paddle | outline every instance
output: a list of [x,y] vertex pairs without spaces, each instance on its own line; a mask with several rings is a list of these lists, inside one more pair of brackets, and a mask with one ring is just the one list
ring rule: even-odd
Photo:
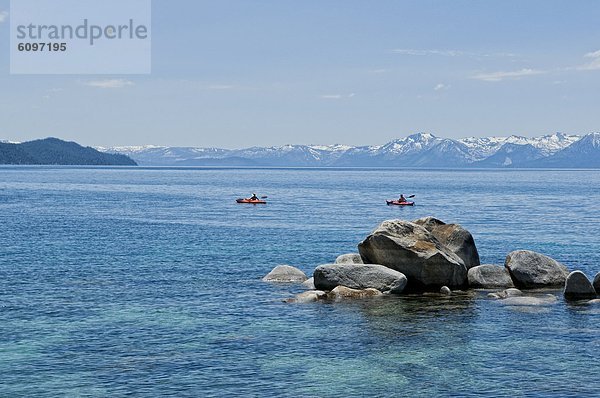
[[262,196],[261,199],[266,199],[269,197],[267,196]]

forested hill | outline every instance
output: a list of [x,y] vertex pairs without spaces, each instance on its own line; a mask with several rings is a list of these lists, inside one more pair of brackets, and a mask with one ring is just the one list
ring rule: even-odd
[[74,142],[69,142],[54,138],[48,138],[16,144],[0,142],[0,164],[25,165],[114,165],[135,166],[138,164],[128,156],[120,154],[113,154],[100,152],[90,147],[84,147]]

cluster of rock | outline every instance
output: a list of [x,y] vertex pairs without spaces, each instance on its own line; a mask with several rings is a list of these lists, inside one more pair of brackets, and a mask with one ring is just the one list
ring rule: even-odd
[[[594,299],[600,291],[600,272],[591,283],[581,271],[570,272],[564,265],[545,255],[531,251],[523,250],[513,251],[507,255],[504,266],[487,264],[481,265],[474,239],[470,232],[457,224],[447,224],[433,217],[427,217],[410,222],[403,220],[388,220],[383,222],[364,240],[358,244],[358,253],[345,254],[338,257],[333,264],[318,265],[310,279],[301,271],[291,266],[278,266],[265,277],[263,281],[282,282],[301,282],[310,290],[295,297],[292,301],[304,302],[325,299],[360,298],[376,296],[382,294],[399,294],[407,292],[437,291],[448,296],[456,289],[508,289],[494,294],[490,297],[518,302],[529,300],[516,294],[521,289],[527,289],[564,286],[564,297],[569,300]],[[537,298],[545,302],[550,298]]]

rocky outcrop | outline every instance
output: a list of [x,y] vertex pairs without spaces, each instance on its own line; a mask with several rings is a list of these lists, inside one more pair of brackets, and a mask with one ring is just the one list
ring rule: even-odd
[[359,253],[350,253],[348,254],[344,254],[337,257],[334,263],[337,264],[362,264],[364,263]]
[[438,241],[462,259],[467,269],[480,265],[480,260],[474,239],[471,233],[458,224],[447,224],[440,220],[433,217],[427,217],[413,221],[415,224],[420,225],[427,229]]
[[445,246],[430,232],[423,226],[411,222],[400,220],[389,220],[384,222],[363,241],[358,246],[360,255],[366,263],[380,264],[403,273],[408,279],[410,287],[416,289],[437,290],[444,285],[452,288],[465,286],[467,282],[467,269],[462,259]]
[[300,283],[307,280],[307,276],[300,270],[294,267],[287,265],[278,265],[261,280],[268,282],[296,283]]
[[325,299],[327,298],[327,293],[322,291],[314,290],[310,290],[312,291],[308,291],[298,294],[294,298],[290,298],[283,301],[289,303],[307,303]]
[[480,288],[487,289],[492,288],[515,287],[508,271],[505,267],[494,265],[486,264],[484,265],[477,266],[468,270],[468,279],[469,287],[474,288]]
[[360,289],[373,288],[383,292],[395,294],[402,293],[407,283],[407,277],[399,272],[380,265],[366,264],[327,264],[317,267],[314,273],[314,283],[316,288],[322,290],[332,290],[338,286],[343,286],[355,289]]
[[372,288],[363,289],[359,290],[357,289],[353,289],[343,286],[336,286],[327,296],[328,299],[336,300],[347,299],[359,299],[377,296],[382,294],[379,290]]
[[596,292],[592,284],[584,273],[580,271],[573,271],[567,276],[564,291],[564,295],[565,299],[570,300],[575,300],[592,299],[596,298]]
[[564,265],[549,257],[532,251],[522,250],[510,252],[506,259],[505,266],[509,272],[513,281],[517,287],[524,288],[531,288],[549,286],[563,286],[569,273],[567,269]]

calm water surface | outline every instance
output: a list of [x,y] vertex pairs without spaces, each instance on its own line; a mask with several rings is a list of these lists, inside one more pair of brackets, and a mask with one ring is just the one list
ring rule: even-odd
[[[1,167],[0,172],[0,397],[157,396],[291,396],[295,397],[384,396],[598,396],[600,389],[600,305],[566,304],[560,296],[556,305],[537,307],[511,307],[486,299],[484,292],[452,297],[386,297],[353,302],[292,305],[281,302],[302,288],[261,283],[260,278],[281,262],[294,265],[309,273],[319,264],[330,262],[340,253],[356,251],[356,245],[381,221],[392,218],[413,219],[429,215],[461,224],[474,234],[483,263],[502,264],[507,253],[518,248],[543,252],[592,277],[600,270],[600,171],[528,171],[177,169]],[[235,205],[234,199],[254,192],[270,196],[267,206]],[[384,201],[402,194],[417,194],[415,208],[387,207]]]

